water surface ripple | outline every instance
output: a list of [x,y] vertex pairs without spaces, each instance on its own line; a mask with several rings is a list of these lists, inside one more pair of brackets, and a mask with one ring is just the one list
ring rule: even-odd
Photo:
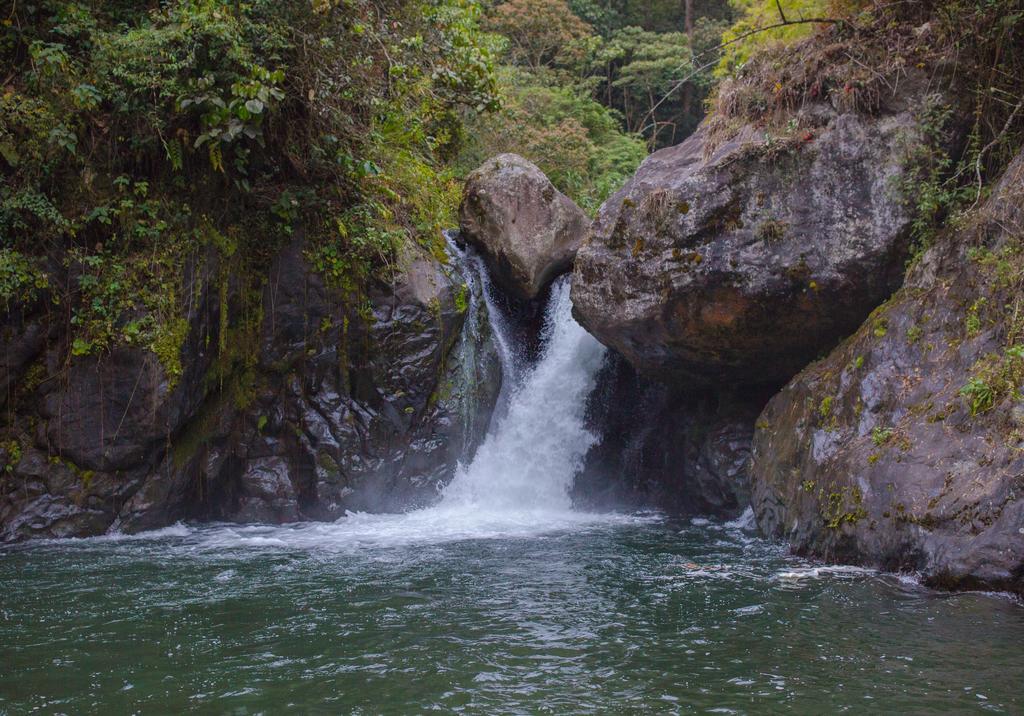
[[651,516],[584,516],[531,531],[506,520],[472,538],[444,529],[443,514],[432,524],[408,524],[408,518],[356,516],[333,525],[176,527],[147,535],[18,545],[0,550],[0,712],[259,712],[406,713],[758,713],[973,712],[1020,713],[1024,708],[1024,608],[1008,598],[982,594],[939,595],[898,579],[859,570],[815,567],[736,527],[702,521],[675,523]]

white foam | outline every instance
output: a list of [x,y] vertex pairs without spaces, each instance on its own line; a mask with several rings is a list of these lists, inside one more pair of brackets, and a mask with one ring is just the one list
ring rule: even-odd
[[418,544],[427,545],[475,539],[501,539],[538,536],[565,531],[579,531],[602,526],[636,524],[653,521],[658,518],[606,513],[588,513],[557,510],[475,511],[447,508],[443,506],[403,514],[380,514],[352,513],[332,523],[309,522],[284,525],[213,525],[195,529],[188,540],[192,548],[220,553],[226,550],[254,548],[306,550],[320,552],[337,552],[407,546]]
[[[84,538],[71,538],[71,541],[107,541],[111,542],[159,540],[171,537],[187,537],[193,533],[194,529],[180,522],[166,527],[137,533],[125,533],[115,530],[99,536]],[[41,540],[40,543],[54,542],[61,543],[68,541],[68,537],[51,540]]]
[[826,576],[868,576],[878,574],[877,570],[861,567],[846,565],[832,565],[830,566],[822,566],[802,568],[779,572],[776,576],[779,580],[788,581],[795,581],[820,578]]
[[457,469],[455,477],[445,490],[440,509],[454,519],[471,518],[479,510],[493,513],[518,512],[524,515],[551,516],[571,512],[570,488],[587,452],[599,438],[585,427],[586,402],[604,358],[605,349],[572,318],[568,280],[562,279],[553,287],[546,314],[541,356],[510,395],[508,409],[487,437],[470,464]]
[[752,509],[749,505],[744,512],[740,516],[733,520],[727,522],[723,525],[728,529],[749,530],[757,530],[756,519]]

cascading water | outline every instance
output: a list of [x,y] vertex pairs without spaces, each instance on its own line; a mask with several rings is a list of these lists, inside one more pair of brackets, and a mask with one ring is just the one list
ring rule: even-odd
[[[584,408],[604,358],[605,348],[572,319],[568,276],[558,280],[552,288],[545,314],[541,337],[542,348],[536,363],[530,367],[513,339],[514,332],[496,300],[495,289],[480,254],[457,245],[452,234],[447,234],[449,250],[470,290],[473,302],[482,299],[495,339],[504,377],[502,389],[488,435],[469,464],[460,464],[435,511],[452,513],[461,511],[507,513],[526,511],[563,512],[571,509],[569,490],[586,454],[598,438],[584,426]],[[470,310],[480,310],[474,303]]]
[[[445,231],[449,255],[456,264],[459,274],[467,285],[472,319],[482,310],[486,312],[502,371],[502,382],[494,417],[502,416],[508,404],[509,386],[518,385],[522,375],[524,360],[522,353],[511,337],[513,333],[507,319],[498,306],[494,286],[481,256],[470,249],[459,246],[455,239],[456,231]],[[483,339],[476,330],[476,320],[471,320],[466,322],[469,329],[463,331],[462,341],[469,344],[478,343]]]
[[515,333],[499,307],[490,278],[479,256],[448,241],[452,256],[469,289],[470,301],[482,300],[483,306],[471,304],[471,313],[485,307],[500,357],[504,386],[487,435],[470,462],[458,466],[454,477],[436,505],[405,514],[350,514],[334,523],[301,523],[286,527],[238,526],[204,534],[207,544],[357,549],[373,545],[382,546],[482,538],[522,536],[584,525],[643,522],[636,516],[573,512],[569,490],[587,452],[598,439],[585,425],[585,408],[605,356],[605,348],[572,319],[568,277],[562,278],[552,287],[541,336],[542,347],[537,361],[529,366],[512,337]]
[[572,319],[568,280],[563,278],[553,287],[546,314],[542,338],[543,348],[536,365],[524,372],[509,393],[507,410],[500,417],[470,463],[459,468],[444,493],[441,509],[466,508],[492,510],[567,510],[571,507],[568,491],[586,453],[598,438],[584,426],[584,407],[604,357],[604,348]]

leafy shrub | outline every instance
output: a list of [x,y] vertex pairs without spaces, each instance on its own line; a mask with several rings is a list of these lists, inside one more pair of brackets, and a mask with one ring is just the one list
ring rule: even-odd
[[12,301],[28,302],[34,299],[39,291],[49,287],[49,279],[48,274],[38,267],[35,261],[12,249],[0,248],[0,296],[8,308]]
[[615,114],[588,96],[573,89],[544,83],[545,75],[509,69],[500,74],[505,97],[503,110],[490,115],[471,118],[467,123],[467,141],[458,161],[460,172],[467,173],[490,157],[503,152],[515,152],[536,163],[558,188],[591,213],[630,176],[646,154],[645,143],[637,136],[623,133]]
[[[217,256],[257,282],[277,248],[301,224],[310,255],[335,258],[319,262],[359,302],[369,281],[387,277],[404,245],[418,242],[432,249],[440,242],[439,228],[452,223],[454,176],[443,167],[462,141],[460,107],[483,112],[497,107],[492,44],[478,29],[480,9],[472,0],[321,0],[291,3],[274,0],[170,0],[160,3],[41,0],[16,4],[0,31],[0,64],[12,70],[0,97],[0,291],[7,301],[43,287],[69,306],[69,343],[74,354],[96,353],[116,344],[137,344],[155,351],[173,379],[187,319],[186,269]],[[38,267],[58,265],[70,280],[48,280]]]
[[960,395],[967,399],[972,417],[988,411],[1007,398],[1020,399],[1020,387],[1024,381],[1024,344],[1017,344],[1006,349],[1002,354],[992,353],[979,360],[972,369],[973,374],[960,390]]
[[894,432],[892,428],[877,426],[872,430],[872,443],[877,446],[882,446],[888,443],[892,437]]

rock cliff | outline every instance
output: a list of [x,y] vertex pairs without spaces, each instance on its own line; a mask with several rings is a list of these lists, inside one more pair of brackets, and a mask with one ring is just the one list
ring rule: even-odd
[[753,502],[760,527],[768,534],[787,539],[797,551],[832,560],[919,571],[930,584],[961,588],[1010,589],[1024,594],[1024,406],[1020,394],[1024,365],[1024,153],[1014,161],[982,210],[973,215],[966,227],[949,230],[914,266],[904,287],[828,357],[806,368],[772,399],[758,421],[752,460]]
[[95,535],[113,528],[129,531],[159,527],[183,518],[281,522],[305,519],[334,519],[348,510],[402,508],[431,501],[464,451],[471,451],[484,433],[500,387],[500,367],[479,297],[470,295],[458,271],[417,248],[408,250],[392,284],[377,284],[360,305],[326,283],[307,261],[301,236],[278,254],[262,289],[213,259],[196,261],[186,285],[192,286],[188,333],[180,349],[181,375],[172,380],[162,362],[148,350],[124,346],[102,356],[69,356],[56,320],[49,322],[44,304],[9,309],[3,328],[9,339],[3,378],[11,386],[5,406],[18,436],[1,445],[4,467],[0,475],[0,539]]

